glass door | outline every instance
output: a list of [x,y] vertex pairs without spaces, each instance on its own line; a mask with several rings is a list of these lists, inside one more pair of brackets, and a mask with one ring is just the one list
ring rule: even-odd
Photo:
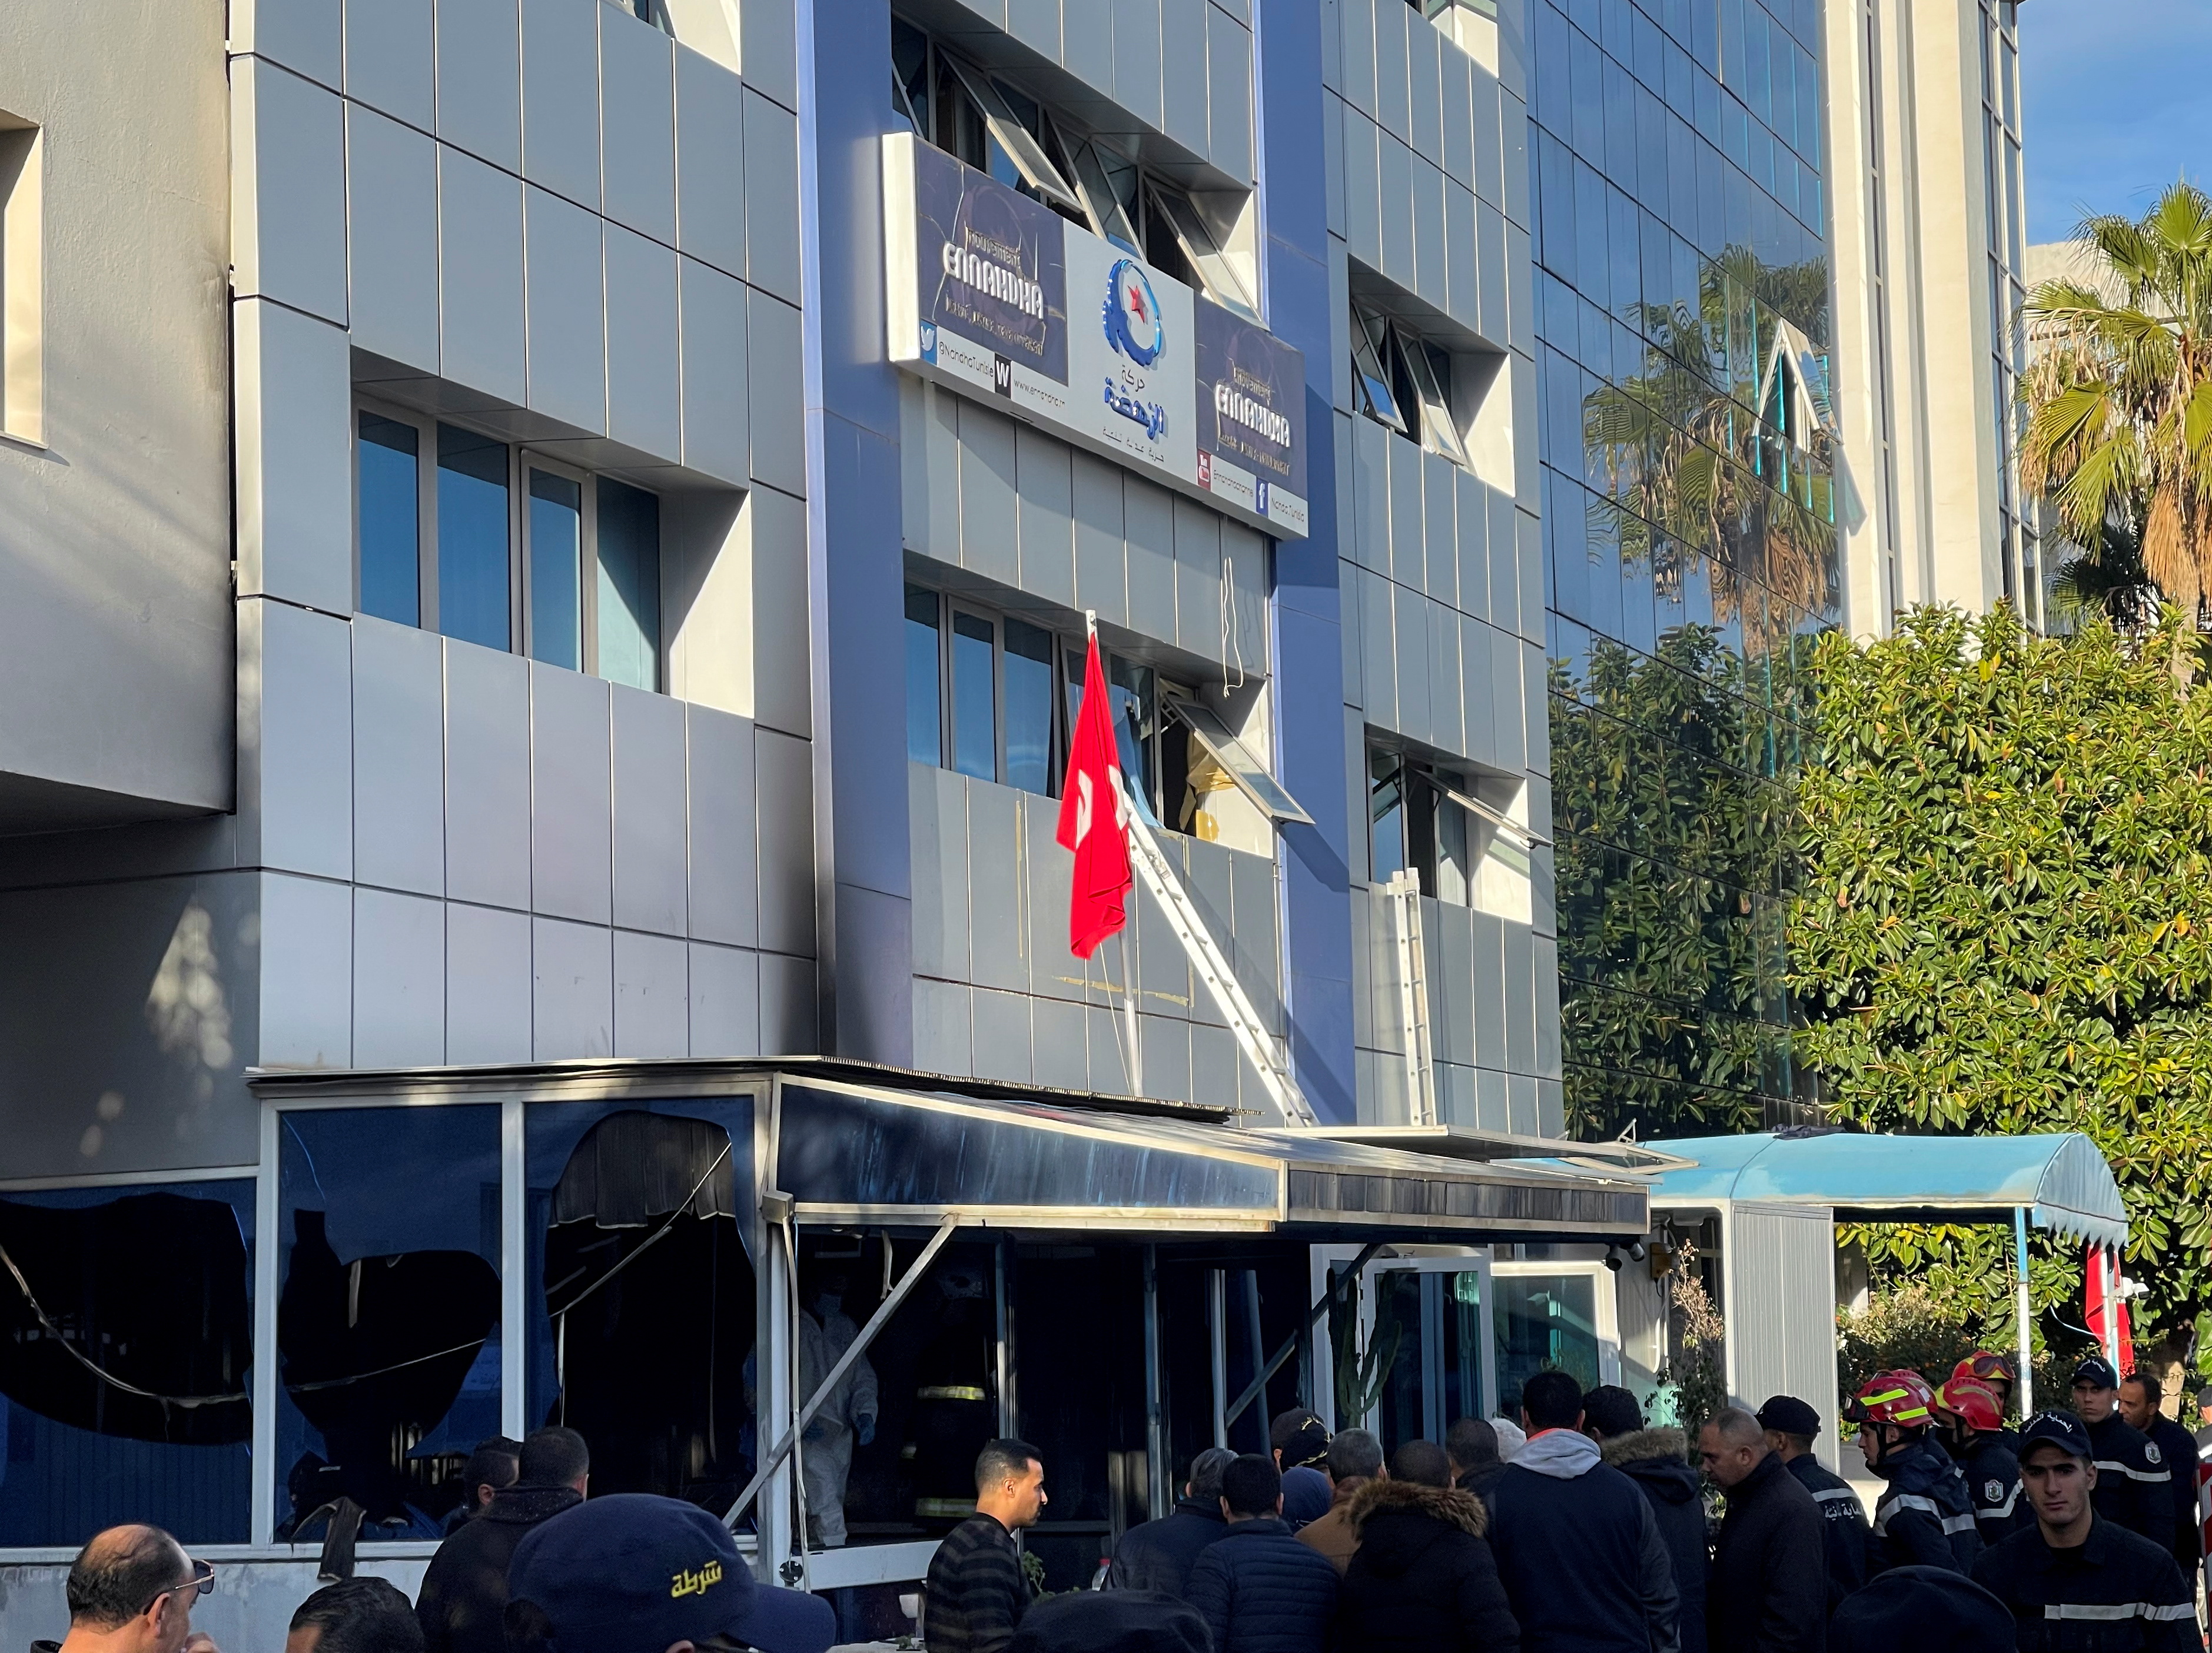
[[1494,1352],[1498,1398],[1507,1416],[1517,1419],[1521,1388],[1528,1378],[1544,1370],[1569,1371],[1584,1389],[1621,1381],[1620,1352],[1613,1278],[1601,1262],[1512,1261],[1495,1264],[1492,1271]]
[[1387,1451],[1417,1437],[1442,1442],[1451,1422],[1461,1417],[1487,1417],[1492,1409],[1490,1261],[1487,1250],[1438,1247],[1367,1264],[1355,1290],[1344,1273],[1358,1255],[1355,1247],[1315,1248],[1315,1296],[1337,1284],[1337,1298],[1316,1334],[1316,1359],[1334,1381],[1319,1386],[1324,1422],[1334,1428],[1358,1426],[1376,1431]]

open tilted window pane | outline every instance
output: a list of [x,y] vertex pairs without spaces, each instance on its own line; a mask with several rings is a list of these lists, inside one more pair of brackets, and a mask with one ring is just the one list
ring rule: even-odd
[[1167,224],[1185,260],[1203,283],[1209,298],[1256,321],[1260,320],[1255,297],[1228,255],[1222,250],[1188,198],[1177,191],[1154,185],[1150,187],[1160,219]]
[[1295,801],[1257,757],[1208,707],[1194,702],[1175,697],[1168,702],[1169,709],[1185,724],[1214,762],[1260,809],[1275,821],[1311,823],[1312,817]]
[[942,59],[980,112],[992,138],[1019,172],[1023,179],[1053,204],[1080,215],[1084,205],[1034,136],[1018,119],[1003,95],[989,77],[946,54]]
[[1383,336],[1382,325],[1355,307],[1351,329],[1355,384],[1361,412],[1391,428],[1407,434],[1406,417],[1401,413],[1377,346]]
[[1398,331],[1395,342],[1401,353],[1420,408],[1423,446],[1464,466],[1468,459],[1450,407],[1448,391],[1427,347],[1420,341]]

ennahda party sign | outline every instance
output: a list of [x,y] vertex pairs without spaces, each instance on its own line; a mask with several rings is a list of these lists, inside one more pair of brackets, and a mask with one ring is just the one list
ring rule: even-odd
[[1182,490],[1281,538],[1306,534],[1303,356],[1260,326],[1216,306],[1152,266],[907,132],[884,140],[890,352],[892,361]]

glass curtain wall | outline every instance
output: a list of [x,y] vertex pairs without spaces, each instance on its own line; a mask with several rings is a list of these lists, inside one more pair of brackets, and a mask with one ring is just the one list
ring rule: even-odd
[[1805,744],[1804,665],[1817,635],[1840,622],[1841,592],[1826,364],[1830,332],[1818,0],[1530,0],[1532,210],[1548,608],[1553,805],[1566,1109],[1570,1131],[1588,1137],[1749,1129],[1811,1115],[1810,1089],[1791,1062],[1783,918],[1790,885],[1789,783]]

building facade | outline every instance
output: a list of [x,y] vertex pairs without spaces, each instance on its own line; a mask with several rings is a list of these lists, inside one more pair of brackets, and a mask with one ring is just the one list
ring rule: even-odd
[[[1528,89],[1540,52],[1517,5],[1118,0],[236,0],[228,13],[104,0],[102,78],[42,13],[0,21],[8,370],[0,478],[11,708],[1,746],[0,1242],[23,1272],[1,1353],[0,1553],[34,1569],[109,1519],[161,1518],[191,1542],[265,1561],[345,1453],[324,1394],[390,1354],[361,1327],[448,1326],[466,1351],[434,1417],[392,1412],[364,1435],[397,1567],[423,1554],[408,1502],[469,1432],[547,1416],[545,1378],[497,1322],[569,1184],[497,1107],[362,1116],[257,1096],[249,1073],[306,1075],[822,1054],[1009,1087],[1193,1103],[1255,1125],[1436,1126],[1524,1139],[1565,1134],[1549,780],[1562,703],[1541,505],[1565,475],[1543,470]],[[1127,789],[1164,870],[1134,897],[1133,945],[1070,955],[1060,780],[1094,624]],[[200,1318],[120,1281],[157,1244]],[[1310,1297],[1304,1258],[1268,1287],[1268,1327]],[[1241,1351],[1258,1363],[1261,1268]],[[1437,1273],[1392,1315],[1445,1301]]]
[[1802,757],[1808,708],[1801,672],[1813,641],[1842,619],[1839,448],[1825,368],[1831,349],[1828,149],[1822,119],[1823,11],[1818,5],[1532,0],[1529,42],[1542,473],[1566,1119],[1577,1133],[1723,1132],[1811,1117],[1812,1094],[1791,1060],[1784,940],[1790,884],[1787,775]]
[[1828,7],[1824,31],[1829,74],[1828,145],[1836,159],[1832,204],[1837,289],[1833,351],[1834,407],[1849,459],[1840,525],[1845,539],[1847,622],[1856,636],[1885,635],[1897,613],[1922,604],[1950,604],[1978,614],[2002,600],[2039,627],[2051,559],[2040,544],[2039,510],[2019,492],[2017,390],[2026,345],[2016,321],[2028,288],[2016,0],[1971,0],[1935,8],[1861,0]]

